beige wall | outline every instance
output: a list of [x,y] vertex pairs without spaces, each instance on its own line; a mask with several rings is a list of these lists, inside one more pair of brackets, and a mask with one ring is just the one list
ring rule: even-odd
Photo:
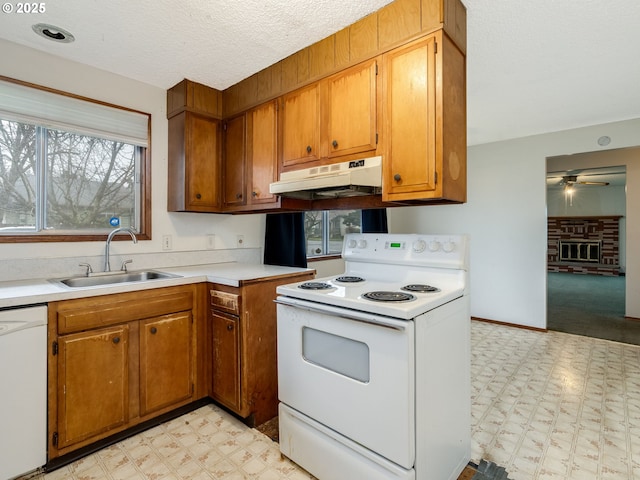
[[[166,92],[159,88],[101,70],[42,53],[38,51],[0,40],[0,74],[9,77],[104,101],[152,114],[152,240],[141,242],[135,245],[129,242],[116,242],[111,249],[116,253],[162,253],[161,238],[167,234],[172,236],[173,252],[206,250],[206,234],[216,234],[216,249],[236,249],[236,234],[244,235],[246,247],[262,248],[264,238],[264,215],[233,216],[229,215],[177,213],[167,213],[167,141]],[[26,244],[0,244],[0,260],[18,258],[46,258],[101,254],[104,247],[102,242]]]
[[[389,226],[395,232],[446,233],[469,233],[471,240],[471,314],[478,317],[546,329],[546,159],[553,156],[618,149],[640,145],[640,119],[636,119],[468,147],[468,204],[459,205],[389,209]],[[640,281],[640,208],[633,208],[640,204],[640,154],[638,149],[628,149],[627,154],[626,241],[627,245],[626,260],[626,315],[640,318],[640,297],[637,292]],[[597,139],[603,134],[612,138],[611,144],[604,148],[597,145]]]

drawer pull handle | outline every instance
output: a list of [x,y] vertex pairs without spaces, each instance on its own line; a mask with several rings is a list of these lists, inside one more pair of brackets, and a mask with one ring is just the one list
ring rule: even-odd
[[157,332],[157,328],[155,327],[151,327],[150,331],[152,335],[153,334],[156,334]]

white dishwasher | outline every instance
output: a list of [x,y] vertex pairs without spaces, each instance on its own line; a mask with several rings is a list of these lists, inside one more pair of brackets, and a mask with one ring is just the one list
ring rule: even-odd
[[47,307],[41,305],[0,310],[0,398],[0,480],[6,480],[32,471],[46,464],[47,350]]

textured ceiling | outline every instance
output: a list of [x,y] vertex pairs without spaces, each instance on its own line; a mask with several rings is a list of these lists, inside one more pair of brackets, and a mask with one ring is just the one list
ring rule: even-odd
[[[462,0],[467,7],[468,27],[467,73],[468,77],[468,140],[470,145],[640,117],[640,63],[635,52],[640,43],[640,0]],[[386,5],[390,0],[139,0],[58,0],[45,3],[46,13],[19,14],[15,13],[0,14],[0,37],[21,44],[122,75],[166,89],[186,77],[222,90]],[[36,36],[30,26],[38,22],[54,24],[73,33],[77,40],[70,44],[55,43]]]

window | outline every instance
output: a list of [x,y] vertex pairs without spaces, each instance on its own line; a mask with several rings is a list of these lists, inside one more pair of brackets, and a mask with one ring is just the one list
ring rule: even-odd
[[145,203],[149,186],[149,161],[147,152],[149,124],[149,115],[8,82],[0,81],[0,241],[59,241],[61,236],[66,240],[103,240],[107,232],[118,226],[132,227],[140,234],[139,238],[149,238],[150,206]]
[[308,258],[341,254],[343,245],[343,240],[346,233],[357,233],[361,231],[361,210],[331,210],[329,211],[311,211],[305,212],[305,224],[306,250]]

